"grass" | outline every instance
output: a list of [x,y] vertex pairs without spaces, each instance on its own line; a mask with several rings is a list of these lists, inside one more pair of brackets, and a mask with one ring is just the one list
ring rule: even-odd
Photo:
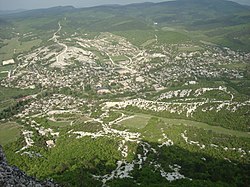
[[156,32],[157,37],[158,35],[158,43],[163,44],[173,44],[184,43],[190,41],[190,37],[184,34],[179,32],[169,31],[158,31],[159,32]]
[[[0,61],[7,60],[13,58],[14,54],[22,53],[23,52],[28,51],[32,49],[32,47],[39,45],[41,42],[41,40],[39,39],[25,42],[21,42],[17,39],[19,38],[13,38],[9,40],[5,40],[4,43],[8,45],[3,46],[5,47],[0,48]],[[15,49],[15,53],[14,52]]]
[[[232,130],[217,126],[213,126],[202,122],[198,122],[190,120],[178,119],[173,119],[160,117],[156,117],[158,118],[162,120],[166,125],[181,125],[192,126],[198,128],[200,128],[206,130],[210,130],[216,133],[222,134],[235,136],[238,137],[245,137],[249,138],[250,136],[248,132],[244,132],[233,130]],[[136,113],[135,117],[127,120],[122,121],[121,124],[127,127],[136,128],[140,129],[145,127],[146,126],[149,119],[156,116],[138,113]]]
[[124,56],[113,56],[111,57],[114,62],[117,62],[124,61],[128,60],[128,58]]
[[7,77],[8,73],[4,72],[0,72],[0,80],[3,78]]
[[0,102],[1,102],[11,99],[18,98],[20,97],[29,95],[37,93],[37,90],[27,89],[10,88],[2,87],[0,85]]
[[107,55],[103,56],[105,55],[101,54],[100,50],[99,52],[98,49],[93,47],[94,48],[89,48],[85,49],[88,50],[92,52],[98,57],[100,62],[102,62],[109,59]]
[[198,51],[204,49],[202,47],[198,46],[191,46],[189,47],[178,47],[178,51],[181,52],[193,52]]
[[189,126],[193,126],[199,128],[201,128],[207,130],[211,130],[216,133],[224,134],[229,135],[240,137],[250,137],[250,136],[247,132],[243,132],[234,130],[232,130],[217,126],[212,126],[208,124],[200,122],[190,121],[192,120],[175,119],[161,118],[165,123],[173,125],[181,125],[181,124]]
[[117,119],[120,117],[121,117],[121,113],[116,112],[112,111],[110,111],[108,116],[103,118],[103,121],[104,123],[108,123]]
[[86,116],[74,115],[70,116],[69,114],[65,114],[65,116],[63,115],[54,116],[56,120],[56,121],[50,119],[44,118],[40,118],[38,117],[33,119],[37,122],[37,123],[42,125],[43,126],[47,128],[61,128],[69,126],[72,123],[70,122],[75,122],[72,124],[79,124],[83,123],[88,120],[91,119]]
[[1,66],[0,64],[0,80],[8,76],[8,71],[12,70],[12,68],[13,70],[15,65],[9,65]]
[[134,45],[139,46],[140,46],[149,40],[155,39],[155,35],[154,31],[150,30],[132,30],[128,31],[119,31],[113,32],[114,34],[124,37],[130,42]]
[[0,143],[1,145],[5,145],[11,142],[13,142],[17,140],[20,136],[20,131],[21,127],[18,124],[10,122],[8,123],[0,123]]
[[133,44],[137,46],[142,46],[144,47],[153,43],[154,41],[155,43],[155,35],[157,35],[158,39],[158,43],[163,44],[176,44],[190,41],[192,39],[186,33],[177,31],[166,31],[160,30],[162,31],[147,30],[141,31],[143,30],[133,30],[129,31],[122,31],[112,32],[115,34],[124,37]]
[[149,46],[150,45],[156,42],[156,40],[155,39],[151,39],[147,41],[140,45],[143,47]]
[[55,121],[49,120],[45,118],[34,118],[34,119],[37,123],[42,125],[43,126],[47,128],[52,127],[64,127],[70,125],[70,121]]
[[13,69],[15,65],[6,65],[4,66],[0,66],[0,72],[3,72],[8,71]]
[[70,122],[66,121],[59,121],[61,122],[55,121],[57,122],[52,121],[48,121],[48,126],[53,127],[64,127],[70,125]]
[[91,119],[92,118],[90,118],[86,116],[79,116],[74,123],[75,124],[80,124],[85,122]]
[[10,106],[16,103],[15,102],[15,101],[11,99],[7,100],[0,102],[0,112],[1,112],[5,109],[6,109]]
[[141,129],[145,127],[147,125],[148,121],[150,118],[149,116],[141,115],[136,115],[132,118],[130,118],[120,122],[120,124],[126,127],[130,128],[134,128]]

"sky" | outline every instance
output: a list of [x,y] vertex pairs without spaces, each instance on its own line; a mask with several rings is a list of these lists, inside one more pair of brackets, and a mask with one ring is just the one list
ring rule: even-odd
[[126,4],[143,2],[147,1],[154,2],[160,2],[165,0],[0,0],[0,10],[7,10],[26,9],[30,9],[45,8],[49,7],[58,6],[72,5],[75,7],[87,7],[100,5],[107,4]]
[[[100,5],[107,4],[123,4],[138,3],[147,1],[150,2],[160,2],[165,0],[0,0],[0,10],[8,10],[27,9],[31,9],[46,8],[56,6],[60,6],[71,5],[75,7],[87,7]],[[250,5],[250,0],[232,0],[243,4],[247,4]]]

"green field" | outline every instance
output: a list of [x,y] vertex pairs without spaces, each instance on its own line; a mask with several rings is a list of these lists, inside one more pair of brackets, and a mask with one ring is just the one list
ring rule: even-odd
[[113,56],[111,57],[114,62],[117,62],[124,61],[128,60],[128,58],[124,56]]
[[133,117],[120,122],[120,124],[126,127],[131,128],[141,129],[145,127],[147,125],[148,121],[150,118],[150,116],[144,115],[136,115]]
[[39,124],[40,124],[47,128],[51,128],[64,127],[69,126],[71,121],[53,121],[46,118],[35,118],[34,120]]
[[17,39],[19,38],[12,38],[12,39],[4,41],[5,47],[4,45],[1,49],[0,47],[0,61],[12,59],[14,54],[17,54],[28,51],[32,49],[32,47],[39,45],[41,42],[41,40],[40,39],[28,41],[26,42],[21,42]]
[[3,78],[7,77],[8,73],[6,72],[0,72],[0,80]]
[[[217,126],[213,126],[205,123],[188,120],[180,119],[172,119],[168,118],[158,117],[160,119],[168,126],[177,125],[194,126],[192,127],[200,128],[206,130],[210,130],[216,133],[222,134],[235,136],[238,137],[244,137],[249,138],[250,136],[250,135],[248,132],[244,132],[233,130],[232,130]],[[152,117],[156,117],[156,116],[144,114],[138,114],[138,112],[135,116],[135,117],[122,121],[121,124],[127,127],[131,128],[135,128],[139,129],[144,128],[147,124],[148,120]]]
[[13,99],[29,95],[37,93],[37,90],[27,89],[23,89],[13,88],[1,87],[0,85],[0,102],[5,101],[11,99]]
[[189,36],[180,32],[170,31],[159,31],[155,33],[158,37],[158,42],[161,44],[165,44],[163,43],[169,44],[173,44],[184,43],[190,41],[190,40]]
[[137,46],[140,46],[144,44],[145,46],[145,42],[147,42],[149,40],[155,39],[155,34],[153,30],[131,30],[127,31],[120,31],[112,32],[115,34],[126,38],[128,41]]
[[202,47],[198,46],[194,46],[192,47],[179,47],[178,50],[180,52],[193,52],[198,51],[204,49]]
[[16,66],[14,65],[6,65],[4,66],[0,66],[0,73],[3,72],[11,70]]
[[10,123],[0,123],[0,143],[1,145],[5,145],[11,142],[13,142],[17,140],[20,136],[21,129],[20,125],[17,125],[19,124],[8,122]]

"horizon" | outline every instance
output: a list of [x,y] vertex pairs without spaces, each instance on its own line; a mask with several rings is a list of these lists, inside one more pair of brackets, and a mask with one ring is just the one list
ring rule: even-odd
[[[144,0],[122,0],[118,1],[112,0],[97,0],[93,1],[89,0],[88,1],[80,2],[77,0],[55,0],[51,2],[51,1],[47,0],[40,2],[31,2],[34,0],[24,0],[18,3],[14,2],[17,0],[0,0],[0,11],[14,11],[21,10],[23,11],[28,10],[41,9],[45,9],[60,6],[72,6],[76,8],[83,8],[99,6],[104,5],[124,5],[138,3],[144,3],[149,2],[156,3],[170,1],[176,1],[174,0],[148,0],[150,1]],[[250,5],[250,2],[247,0],[227,0],[230,1],[235,2],[244,5]]]
[[112,0],[89,0],[82,2],[77,1],[79,0],[55,0],[53,1],[45,0],[41,2],[33,2],[33,0],[22,0],[26,2],[20,2],[16,3],[15,0],[0,0],[0,11],[6,11],[25,10],[43,9],[50,8],[60,6],[72,6],[76,8],[83,8],[99,6],[104,5],[124,5],[137,3],[141,3],[150,2],[155,3],[169,1],[174,1],[172,0],[123,0],[118,0],[120,1]]

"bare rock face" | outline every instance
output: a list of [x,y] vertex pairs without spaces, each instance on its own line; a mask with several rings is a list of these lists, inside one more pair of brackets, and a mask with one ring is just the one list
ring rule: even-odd
[[52,182],[53,181],[48,180],[44,181],[40,181],[32,177],[26,175],[25,173],[15,166],[9,166],[1,145],[0,146],[0,186],[3,187],[58,187],[59,185]]

